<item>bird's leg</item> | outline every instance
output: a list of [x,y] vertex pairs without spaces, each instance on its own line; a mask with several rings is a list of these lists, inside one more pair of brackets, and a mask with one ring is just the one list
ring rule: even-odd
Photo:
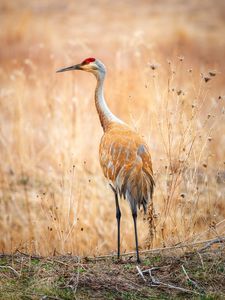
[[120,257],[120,223],[121,213],[119,205],[118,196],[117,192],[115,190],[115,196],[116,210],[117,226],[117,231],[118,229],[117,234],[117,247],[118,251],[117,254],[118,260]]
[[121,213],[119,205],[118,196],[118,194],[116,190],[113,186],[113,185],[110,184],[110,186],[113,192],[114,192],[115,198],[116,210],[117,226],[117,250],[118,248],[117,256],[118,260],[120,257],[120,225]]
[[137,259],[137,263],[140,263],[141,262],[140,259],[139,255],[138,242],[137,225],[137,221],[136,223],[137,219],[137,211],[133,211],[132,214],[134,223],[135,237],[136,249]]

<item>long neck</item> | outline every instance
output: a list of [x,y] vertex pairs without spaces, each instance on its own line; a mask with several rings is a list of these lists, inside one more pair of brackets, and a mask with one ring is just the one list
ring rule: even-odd
[[95,91],[95,103],[96,107],[99,117],[100,121],[104,131],[105,131],[109,123],[112,122],[122,123],[123,125],[123,121],[122,121],[113,114],[108,107],[106,103],[104,98],[103,85],[105,77],[105,73],[101,72],[97,73],[99,74],[96,74],[97,81],[97,85]]

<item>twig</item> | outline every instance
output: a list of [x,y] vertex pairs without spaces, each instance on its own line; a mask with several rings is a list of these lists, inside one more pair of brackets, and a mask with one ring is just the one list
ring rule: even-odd
[[220,238],[214,239],[206,242],[209,242],[203,247],[198,250],[198,252],[201,252],[212,246],[214,244],[221,243],[225,242],[225,237]]
[[44,257],[36,255],[31,255],[23,252],[18,249],[17,249],[15,253],[18,253],[24,256],[28,257],[32,259],[40,259],[44,258]]
[[139,274],[142,278],[145,283],[146,281],[146,280],[139,266],[136,266],[137,270]]
[[149,275],[152,282],[153,283],[150,285],[155,286],[162,284],[157,280],[156,281],[152,274],[152,271],[155,269],[153,268],[152,268],[148,270]]
[[139,274],[146,283],[146,279],[144,277],[143,273],[148,273],[150,277],[151,281],[150,286],[154,287],[158,286],[165,287],[172,289],[175,289],[183,292],[197,294],[197,295],[201,295],[202,294],[193,290],[189,290],[184,288],[169,284],[165,283],[162,282],[154,278],[153,274],[152,276],[152,271],[160,268],[158,267],[153,267],[147,270],[142,271],[139,267],[140,266],[136,266],[137,269]]
[[12,271],[13,271],[13,272],[16,276],[20,277],[20,275],[15,269],[10,266],[0,266],[0,268],[4,268],[9,269]]
[[175,289],[183,292],[197,294],[197,295],[201,295],[201,293],[191,290],[186,289],[184,288],[169,284],[161,282],[162,281],[157,280],[153,277],[152,272],[151,274],[152,269],[148,269],[152,284],[150,285],[152,286],[159,286],[166,287],[170,289]]
[[[181,244],[174,246],[159,248],[157,248],[149,250],[144,250],[138,252],[142,254],[149,253],[156,253],[164,251],[173,250],[177,249],[186,248],[212,242],[214,243],[215,239],[211,239],[209,240],[201,241],[185,244]],[[95,260],[109,258],[117,256],[117,254],[110,254],[106,255],[85,257],[87,259],[91,260]],[[136,252],[132,251],[133,252],[122,253],[121,256],[127,256],[136,254]],[[220,241],[220,242],[224,242],[225,238],[221,238]],[[217,242],[218,244],[219,242],[219,241]],[[218,240],[217,238],[216,240]]]
[[195,281],[190,278],[188,274],[183,265],[181,266],[184,273],[188,282],[197,289],[202,292],[204,292],[204,291]]
[[149,273],[149,270],[151,270],[151,271],[160,269],[160,267],[152,267],[151,269],[143,270],[142,273]]

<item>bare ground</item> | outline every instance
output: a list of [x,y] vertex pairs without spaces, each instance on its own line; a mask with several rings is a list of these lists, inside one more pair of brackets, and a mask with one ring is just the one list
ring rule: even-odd
[[96,299],[176,299],[225,299],[225,250],[224,243],[219,243],[205,249],[182,253],[168,251],[155,254],[150,253],[142,254],[142,262],[138,267],[135,261],[135,257],[131,255],[124,257],[118,262],[114,257],[104,258],[81,258],[74,256],[59,256],[49,257],[29,256],[20,252],[13,255],[0,254],[0,299]]

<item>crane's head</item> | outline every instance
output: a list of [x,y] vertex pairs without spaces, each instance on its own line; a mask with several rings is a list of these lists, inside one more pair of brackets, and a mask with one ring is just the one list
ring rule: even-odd
[[84,60],[79,64],[78,64],[68,67],[57,70],[57,72],[71,71],[74,70],[82,70],[84,71],[93,73],[96,77],[99,74],[104,74],[106,70],[106,69],[103,63],[100,61],[94,58],[88,58]]

